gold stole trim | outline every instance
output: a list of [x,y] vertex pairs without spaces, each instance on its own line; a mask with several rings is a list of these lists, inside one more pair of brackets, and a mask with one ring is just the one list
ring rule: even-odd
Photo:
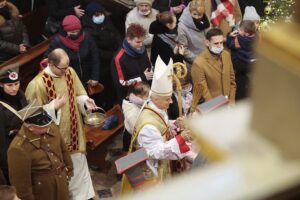
[[[68,146],[68,151],[71,153],[77,151],[79,151],[79,139],[78,122],[76,113],[75,100],[74,96],[75,96],[74,86],[73,82],[74,83],[70,69],[68,69],[65,74],[65,76],[67,83],[67,87],[69,99],[70,119],[70,143]],[[42,76],[43,81],[45,85],[47,94],[48,101],[52,101],[53,100],[57,97],[53,79],[52,77],[44,72]]]
[[[168,125],[160,114],[154,110],[148,107],[144,107],[143,113],[145,109],[147,113],[148,112],[152,118],[146,118],[138,119],[137,123],[138,122],[142,123],[136,127],[135,127],[131,142],[129,149],[129,153],[133,151],[133,146],[135,142],[140,131],[145,125],[150,124],[158,128],[162,136],[163,137],[167,140],[170,136],[170,130]],[[170,162],[167,160],[159,160],[158,173],[159,180],[162,181],[166,179],[171,173],[170,166]],[[157,124],[163,124],[166,128],[158,127]],[[142,113],[140,117],[144,117],[142,115]],[[152,121],[150,120],[156,120],[154,121],[150,122]]]

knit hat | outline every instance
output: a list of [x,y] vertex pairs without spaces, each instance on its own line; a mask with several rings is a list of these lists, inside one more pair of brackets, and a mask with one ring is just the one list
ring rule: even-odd
[[104,12],[104,8],[100,3],[96,2],[92,2],[88,4],[85,11],[86,11],[86,12],[89,16],[93,16],[96,12],[100,12],[102,13]]
[[257,12],[255,8],[256,7],[251,6],[247,6],[245,9],[245,14],[244,12],[243,20],[258,21],[260,21],[260,17]]
[[134,2],[135,2],[137,6],[142,3],[145,3],[150,5],[151,7],[154,0],[134,0]]
[[72,15],[67,15],[69,16],[66,16],[63,20],[62,24],[63,28],[66,32],[77,30],[81,30],[81,25],[80,21],[76,16]]

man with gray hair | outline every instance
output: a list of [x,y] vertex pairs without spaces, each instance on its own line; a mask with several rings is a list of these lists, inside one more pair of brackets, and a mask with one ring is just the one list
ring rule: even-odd
[[[133,151],[133,149],[145,148],[146,151],[150,159],[146,161],[148,166],[151,169],[153,177],[159,178],[157,180],[163,181],[171,172],[169,160],[178,160],[187,156],[193,160],[196,155],[191,152],[189,147],[186,142],[191,140],[190,134],[188,130],[184,130],[183,119],[179,118],[174,122],[168,121],[168,116],[166,111],[172,102],[173,80],[172,81],[173,65],[172,59],[167,66],[164,63],[159,56],[156,61],[154,75],[151,87],[150,96],[150,100],[142,110],[137,120],[131,142],[129,152]],[[176,125],[178,130],[179,129],[183,130],[179,135],[170,129],[172,125]]]

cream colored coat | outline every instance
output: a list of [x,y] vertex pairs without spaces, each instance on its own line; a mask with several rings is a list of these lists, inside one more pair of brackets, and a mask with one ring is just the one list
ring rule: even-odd
[[202,95],[206,101],[211,99],[220,95],[228,96],[230,103],[234,103],[235,101],[236,85],[235,80],[235,76],[231,60],[230,54],[224,50],[221,54],[221,59],[218,57],[213,55],[209,52],[207,47],[195,60],[192,66],[191,72],[193,84],[200,83],[202,90]]

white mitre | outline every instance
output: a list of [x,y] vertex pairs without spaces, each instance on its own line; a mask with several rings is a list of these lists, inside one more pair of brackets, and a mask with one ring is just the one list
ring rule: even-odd
[[160,57],[161,56],[158,56],[155,63],[155,68],[152,83],[151,88],[151,92],[157,95],[162,96],[169,96],[172,94],[173,90],[173,81],[172,77],[173,71],[173,61],[171,58],[167,66],[165,64]]

